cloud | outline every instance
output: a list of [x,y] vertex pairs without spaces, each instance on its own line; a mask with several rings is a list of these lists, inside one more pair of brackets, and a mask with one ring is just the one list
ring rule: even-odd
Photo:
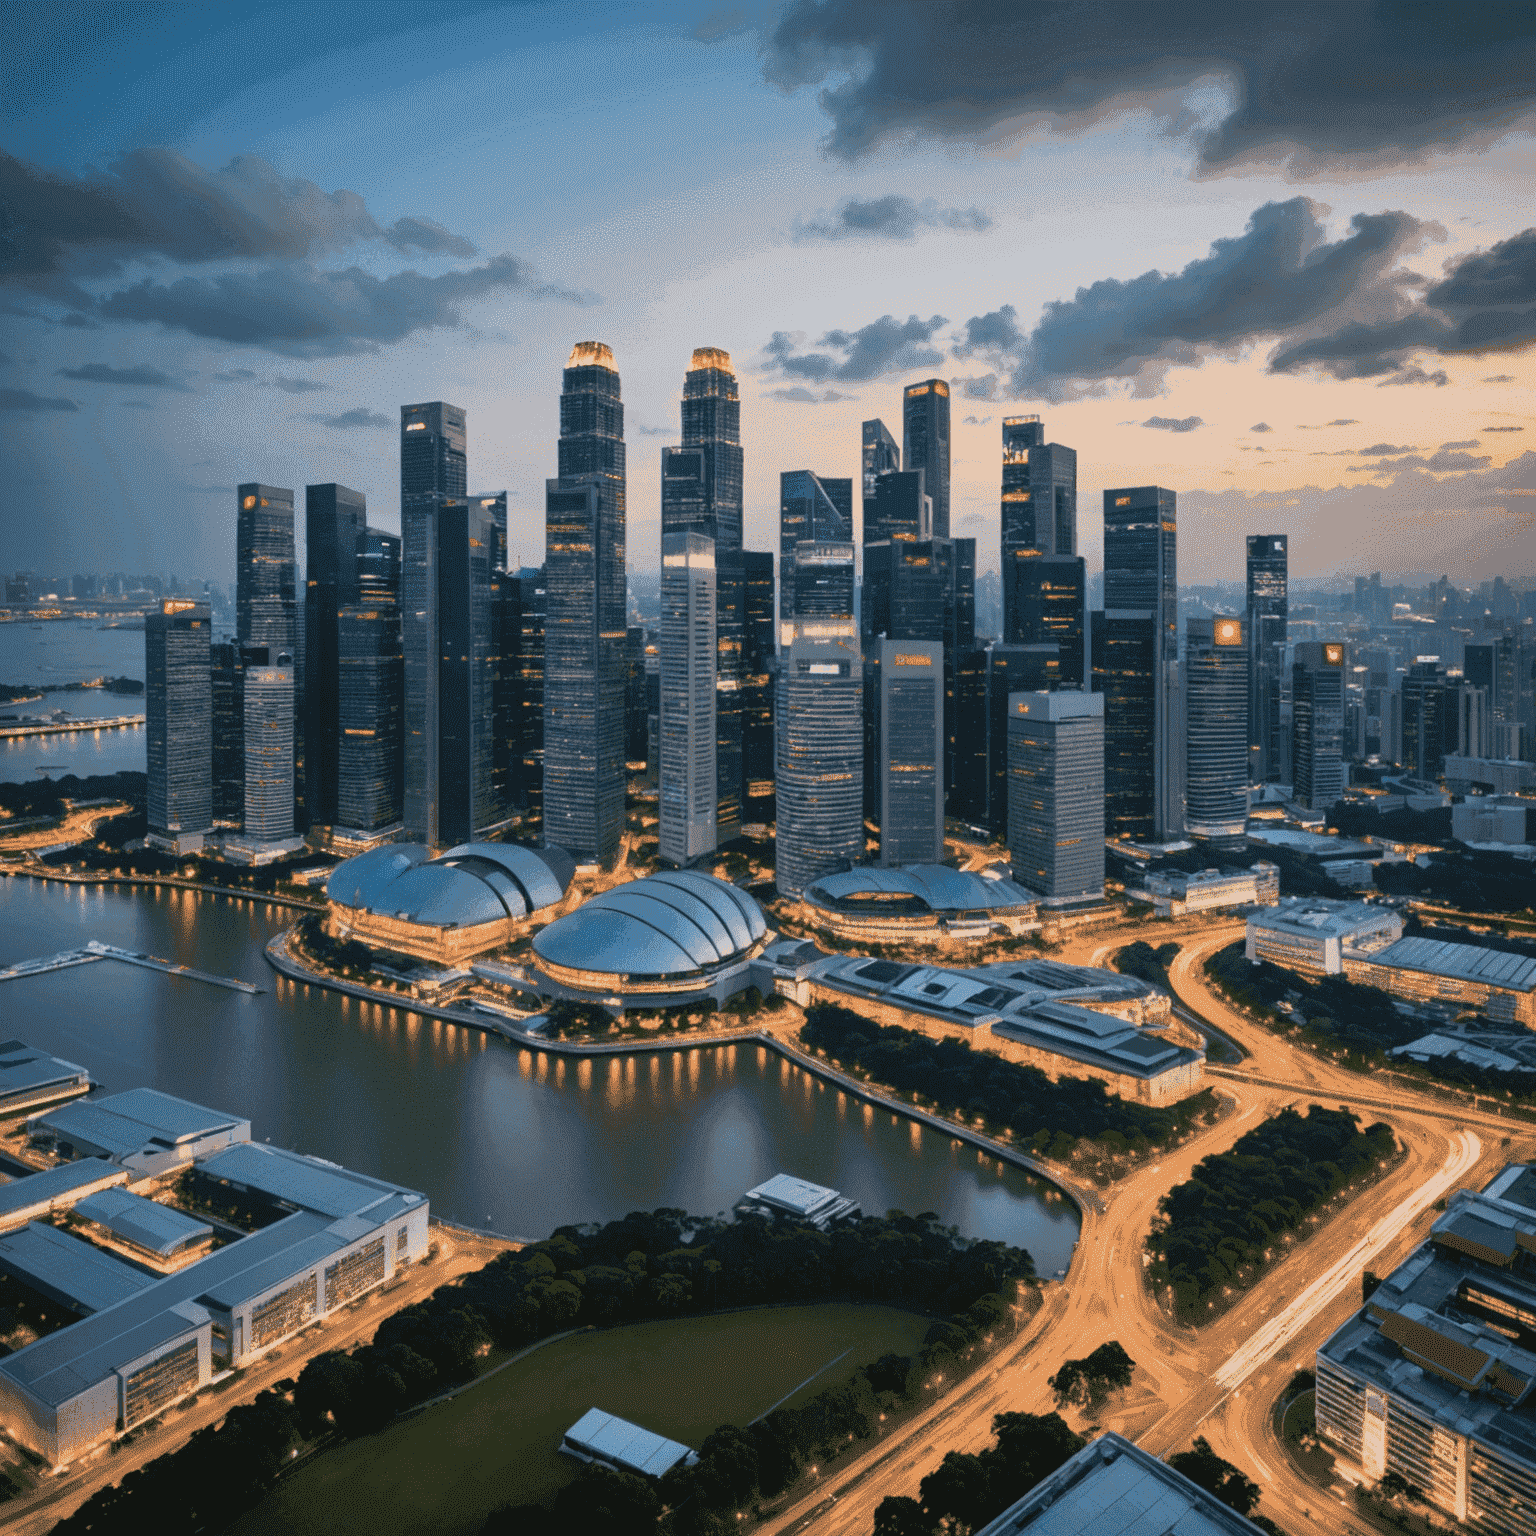
[[1192,416],[1184,418],[1174,418],[1155,415],[1140,423],[1142,427],[1180,433],[1186,433],[1194,430],[1206,424],[1200,416]]
[[1336,418],[1325,424],[1330,427],[1348,426],[1349,425],[1358,424],[1358,419],[1354,418]]
[[1483,433],[1512,433],[1523,432],[1526,428],[1516,425],[1497,425],[1495,426],[1486,426],[1480,429]]
[[72,400],[60,397],[43,397],[25,390],[0,388],[0,411],[31,412],[76,412],[80,407]]
[[1449,384],[1448,374],[1443,370],[1436,370],[1430,374],[1416,364],[1400,369],[1379,383],[1376,388],[1411,385],[1425,385],[1437,387],[1444,387]]
[[953,379],[953,387],[966,398],[990,401],[997,398],[998,377],[996,372],[978,376]]
[[102,384],[157,388],[191,393],[191,387],[156,368],[140,365],[121,369],[98,363],[88,363],[76,368],[58,369],[59,376],[75,380]]
[[1383,442],[1358,450],[1359,456],[1372,457],[1410,453],[1415,451],[1414,445],[1395,445]]
[[185,264],[241,258],[302,259],[372,240],[406,253],[471,257],[478,253],[469,241],[429,219],[409,216],[381,227],[358,194],[344,189],[327,194],[310,181],[283,177],[266,161],[254,155],[238,156],[221,169],[208,170],[169,148],[142,148],[122,156],[105,171],[80,176],[30,165],[0,151],[0,201],[10,212],[6,241],[0,245],[0,275],[27,281],[113,272],[130,260],[156,256]]
[[223,382],[237,382],[253,380],[258,377],[255,371],[248,369],[236,369],[231,371],[212,374],[213,379]]
[[1350,472],[1377,475],[1400,472],[1411,469],[1420,469],[1435,473],[1454,473],[1486,469],[1492,463],[1491,456],[1476,456],[1463,451],[1478,446],[1476,440],[1443,443],[1433,455],[1383,459],[1375,465],[1350,466]]
[[63,327],[87,330],[98,330],[102,328],[99,323],[78,312],[71,311],[64,316],[60,323]]
[[897,193],[871,199],[846,198],[829,214],[824,209],[809,219],[796,218],[792,238],[796,244],[853,239],[912,241],[923,228],[944,228],[980,232],[989,229],[994,222],[990,214],[976,207],[965,209],[939,207],[932,198],[920,203]]
[[1441,446],[1442,450],[1453,450],[1472,449],[1480,446],[1478,439],[1445,442]]
[[1261,421],[1251,426],[1249,431],[1253,433],[1270,433],[1273,429],[1268,423]]
[[1506,384],[1515,382],[1515,376],[1507,374],[1499,374],[1492,376],[1487,376],[1482,378],[1481,382],[1492,384]]
[[300,394],[323,391],[329,388],[329,385],[304,378],[278,375],[271,382],[276,388],[291,394]]
[[832,389],[827,389],[819,394],[802,386],[791,386],[768,391],[763,397],[787,403],[817,404],[838,402],[856,398],[855,396],[844,394]]
[[766,348],[770,367],[776,366],[785,374],[819,384],[831,380],[863,383],[890,372],[923,370],[940,365],[944,355],[931,344],[935,334],[948,321],[937,314],[925,322],[912,314],[905,323],[887,315],[855,331],[836,329],[825,333],[816,344],[827,351],[799,352],[805,341],[803,333],[776,331]]
[[152,402],[131,399],[120,402],[123,408],[146,411],[150,411],[156,409]]
[[391,430],[397,423],[390,417],[362,405],[337,415],[311,414],[305,418],[337,430],[347,430],[363,428]]
[[[925,139],[991,145],[1033,128],[1075,132],[1132,112],[1150,112],[1193,142],[1199,174],[1221,173],[1248,164],[1284,165],[1293,177],[1417,160],[1432,152],[1487,143],[1536,117],[1536,31],[1526,7],[1481,7],[1472,15],[1444,7],[1416,12],[1410,27],[1392,6],[1315,6],[1307,0],[1274,0],[1258,28],[1245,8],[1210,0],[1167,6],[1134,5],[1121,0],[1060,0],[1045,10],[1001,0],[967,0],[939,7],[920,0],[792,0],[762,43],[763,75],[786,92],[819,85],[819,103],[832,124],[823,145],[831,155],[852,161],[884,143]],[[1214,109],[1191,97],[1198,89],[1208,101],[1216,87]]]
[[428,277],[409,269],[381,279],[355,266],[340,271],[322,270],[305,261],[207,277],[185,276],[167,283],[147,279],[101,299],[96,312],[113,320],[151,322],[206,338],[259,347],[286,356],[315,357],[373,352],[418,330],[458,326],[463,304],[479,297],[512,291],[585,303],[588,298],[538,282],[530,266],[505,253],[477,267]]
[[991,422],[993,418],[990,416],[978,418],[976,415],[968,415],[963,418],[963,424],[985,425]]
[[[1402,311],[1413,304],[1398,276],[1400,260],[1444,231],[1405,213],[1356,214],[1340,239],[1329,241],[1322,221],[1328,210],[1305,197],[1256,208],[1242,234],[1214,241],[1209,253],[1174,273],[1150,271],[1130,280],[1103,279],[1078,290],[1073,299],[1048,303],[1036,327],[1025,334],[1011,305],[967,320],[957,356],[982,354],[1001,368],[1010,367],[1012,394],[1061,399],[1102,392],[1111,380],[1131,380],[1135,395],[1157,394],[1170,367],[1197,365],[1209,356],[1234,357],[1259,339],[1280,338],[1282,355],[1325,331]],[[1270,369],[1301,367],[1303,358],[1272,357]]]

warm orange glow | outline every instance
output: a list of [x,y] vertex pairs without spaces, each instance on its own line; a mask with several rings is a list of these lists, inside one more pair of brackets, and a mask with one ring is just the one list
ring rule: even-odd
[[583,341],[575,344],[572,349],[566,367],[599,366],[617,371],[613,353],[608,344],[595,341]]
[[729,372],[732,367],[730,354],[723,349],[711,347],[699,347],[692,351],[691,370],[712,369]]
[[1226,619],[1217,623],[1215,627],[1215,643],[1219,645],[1242,645],[1242,632],[1241,621],[1234,619]]

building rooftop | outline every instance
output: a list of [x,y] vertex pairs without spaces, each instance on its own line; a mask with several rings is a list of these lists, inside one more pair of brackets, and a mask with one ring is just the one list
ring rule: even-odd
[[1039,899],[1009,879],[995,879],[937,864],[920,864],[891,869],[865,866],[824,876],[811,883],[803,894],[808,902],[844,911],[877,912],[888,905],[894,908],[910,903],[938,913],[983,912],[1005,908],[1033,908]]
[[570,1447],[644,1475],[657,1478],[696,1455],[689,1447],[593,1407],[566,1432],[564,1440]]
[[397,1211],[418,1204],[426,1197],[386,1181],[359,1174],[329,1162],[260,1143],[242,1143],[198,1161],[198,1172],[260,1193],[296,1209],[314,1212],[335,1219],[369,1214],[382,1222]]
[[760,1207],[790,1215],[824,1228],[837,1218],[860,1215],[859,1204],[834,1189],[786,1174],[780,1173],[747,1192],[737,1204],[738,1210]]
[[40,1204],[68,1197],[71,1193],[104,1183],[121,1184],[127,1181],[127,1172],[102,1158],[84,1158],[16,1179],[0,1187],[0,1225],[4,1225],[7,1216]]
[[19,1040],[0,1041],[0,1103],[12,1097],[35,1093],[39,1090],[58,1085],[61,1089],[72,1083],[88,1080],[87,1070],[83,1067],[52,1056]]
[[1090,1443],[1006,1512],[980,1530],[976,1536],[1010,1536],[1027,1532],[1029,1536],[1257,1536],[1259,1528],[1161,1461],[1111,1431]]
[[1421,937],[1400,938],[1371,957],[1374,964],[1415,970],[1515,991],[1536,991],[1536,958],[1514,953]]
[[73,1208],[77,1214],[105,1228],[122,1239],[163,1257],[169,1257],[179,1249],[213,1236],[213,1227],[180,1211],[121,1189],[100,1190],[80,1200]]
[[238,1138],[249,1136],[249,1122],[148,1088],[138,1088],[96,1099],[64,1105],[28,1119],[31,1134],[47,1133],[57,1140],[96,1147],[116,1162],[141,1152],[169,1152],[206,1137],[225,1134]]
[[1247,919],[1249,926],[1285,931],[1318,939],[1350,937],[1361,925],[1380,925],[1400,921],[1393,910],[1373,903],[1353,902],[1315,897],[1282,898],[1278,905],[1254,913]]
[[83,1240],[45,1223],[32,1222],[0,1238],[0,1270],[49,1298],[83,1314],[100,1313],[152,1286],[154,1277]]

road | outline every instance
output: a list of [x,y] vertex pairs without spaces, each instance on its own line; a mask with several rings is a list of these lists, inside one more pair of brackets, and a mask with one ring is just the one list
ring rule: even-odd
[[85,842],[94,837],[98,826],[106,820],[130,811],[131,807],[125,803],[73,809],[54,827],[36,828],[10,833],[5,832],[5,822],[0,819],[0,855]]
[[436,1255],[407,1272],[399,1282],[368,1295],[266,1355],[243,1374],[236,1387],[205,1391],[185,1405],[168,1410],[161,1427],[110,1453],[105,1447],[40,1484],[32,1493],[5,1505],[5,1536],[41,1536],[102,1487],[120,1481],[126,1474],[185,1444],[195,1431],[218,1423],[235,1404],[249,1401],[284,1378],[296,1378],[309,1358],[330,1350],[346,1349],[369,1338],[387,1316],[431,1294],[438,1286],[480,1267],[511,1245],[507,1240],[475,1235],[435,1225],[431,1229]]
[[[1270,1424],[1270,1408],[1295,1369],[1309,1367],[1317,1346],[1359,1306],[1361,1270],[1389,1271],[1424,1236],[1438,1200],[1450,1189],[1484,1183],[1503,1163],[1536,1151],[1533,1129],[1480,1114],[1447,1111],[1444,1102],[1405,1092],[1361,1095],[1369,1083],[1246,1021],[1208,987],[1202,970],[1206,957],[1243,935],[1242,923],[1203,923],[1085,935],[1060,955],[1070,962],[1104,964],[1115,950],[1137,938],[1185,945],[1169,970],[1174,993],[1183,1007],[1237,1041],[1249,1053],[1242,1065],[1209,1080],[1231,1109],[1216,1125],[1115,1185],[1099,1210],[1085,1209],[1080,1239],[1067,1282],[1046,1287],[1045,1304],[1016,1344],[1009,1344],[980,1377],[938,1401],[894,1437],[846,1465],[768,1524],[769,1533],[869,1536],[877,1504],[888,1495],[917,1496],[921,1479],[951,1450],[975,1452],[991,1444],[991,1417],[1002,1411],[1048,1412],[1056,1406],[1047,1382],[1063,1362],[1116,1338],[1138,1364],[1132,1388],[1095,1420],[1099,1427],[1117,1429],[1159,1456],[1185,1448],[1198,1433],[1262,1485],[1261,1511],[1289,1532],[1359,1531],[1364,1523],[1334,1494],[1325,1494],[1294,1470]],[[1186,1178],[1200,1158],[1221,1151],[1287,1104],[1313,1102],[1362,1108],[1365,1120],[1388,1119],[1404,1151],[1400,1162],[1358,1199],[1351,1199],[1224,1315],[1198,1330],[1171,1323],[1143,1285],[1143,1244],[1163,1193]]]

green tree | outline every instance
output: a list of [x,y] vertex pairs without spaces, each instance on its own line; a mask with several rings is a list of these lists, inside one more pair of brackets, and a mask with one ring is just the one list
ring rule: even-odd
[[1169,1465],[1238,1513],[1247,1517],[1259,1502],[1261,1491],[1259,1484],[1245,1476],[1239,1469],[1216,1454],[1203,1436],[1194,1441],[1192,1449],[1168,1457]]

